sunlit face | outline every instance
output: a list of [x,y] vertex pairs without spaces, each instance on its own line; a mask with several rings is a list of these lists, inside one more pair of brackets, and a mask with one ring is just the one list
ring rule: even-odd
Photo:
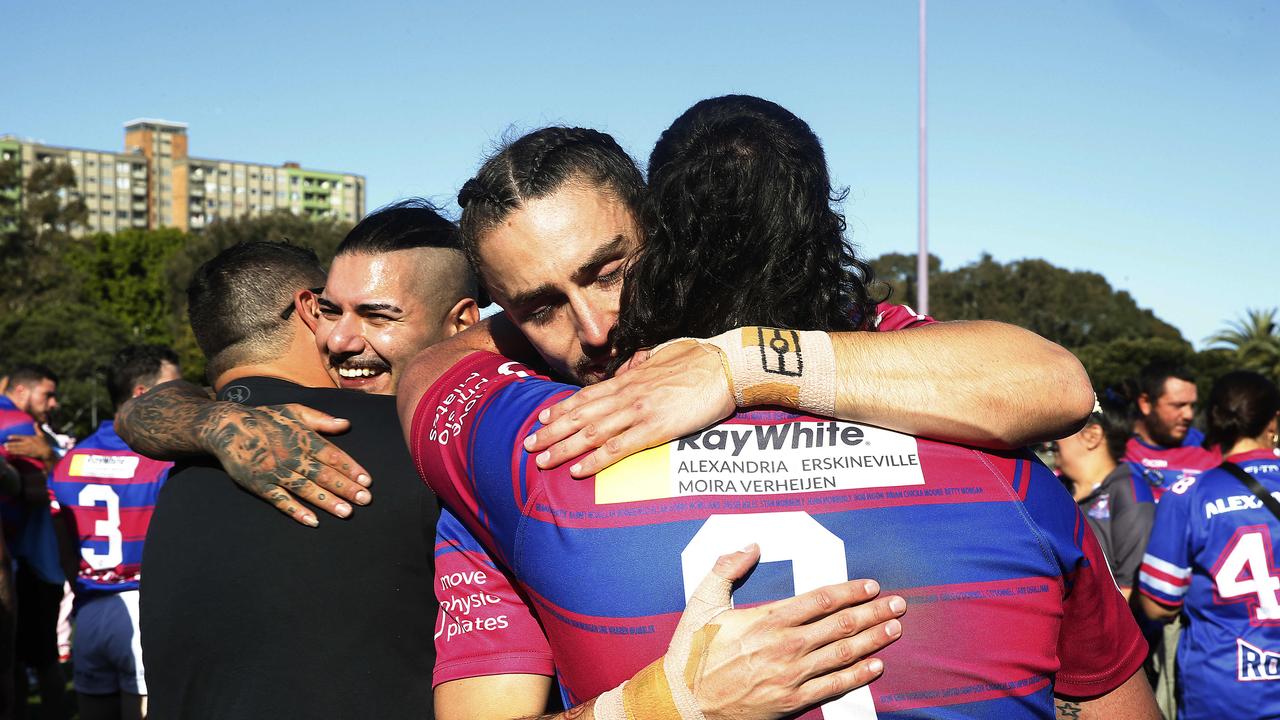
[[528,201],[480,239],[477,250],[484,278],[495,301],[502,306],[556,373],[584,385],[602,380],[612,354],[612,333],[617,321],[622,280],[626,262],[639,245],[639,229],[626,204],[611,193],[583,184],[568,183],[550,195]]
[[36,383],[18,385],[13,387],[11,393],[15,406],[29,415],[39,423],[48,423],[50,413],[58,407],[56,384],[53,380],[46,378]]
[[1197,396],[1197,390],[1195,384],[1170,376],[1165,382],[1163,393],[1153,403],[1148,400],[1142,403],[1140,408],[1144,413],[1143,419],[1147,431],[1153,440],[1162,445],[1169,446],[1180,445],[1185,439],[1192,424]]
[[426,280],[419,276],[419,254],[427,249],[411,249],[379,254],[350,253],[335,257],[319,301],[320,312],[315,331],[315,338],[329,374],[340,387],[380,394],[394,394],[398,380],[410,361],[419,351],[442,338],[444,334],[439,311],[435,313],[415,284]]

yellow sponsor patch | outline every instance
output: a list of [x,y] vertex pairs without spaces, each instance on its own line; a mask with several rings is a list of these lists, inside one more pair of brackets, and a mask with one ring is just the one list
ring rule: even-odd
[[595,484],[596,504],[608,504],[670,497],[670,455],[673,444],[669,443],[631,455],[597,474]]

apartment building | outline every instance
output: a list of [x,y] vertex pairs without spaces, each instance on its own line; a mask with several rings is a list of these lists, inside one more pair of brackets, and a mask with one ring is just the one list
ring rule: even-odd
[[278,165],[189,156],[187,125],[183,123],[143,118],[125,123],[124,151],[114,152],[56,146],[22,140],[10,135],[0,136],[0,160],[19,160],[24,181],[38,162],[67,162],[76,173],[79,193],[89,209],[86,230],[112,232],[130,227],[141,228],[175,227],[184,230],[198,230],[219,219],[262,216],[282,209],[311,217],[357,222],[365,215],[365,179],[357,174],[306,169],[291,161]]

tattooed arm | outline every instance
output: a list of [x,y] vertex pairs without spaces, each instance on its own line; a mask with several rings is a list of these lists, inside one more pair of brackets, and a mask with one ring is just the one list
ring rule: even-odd
[[117,413],[115,429],[134,451],[152,458],[170,460],[211,454],[240,486],[263,499],[304,525],[317,526],[317,516],[299,500],[304,500],[341,518],[352,514],[350,502],[366,504],[372,499],[366,487],[371,483],[367,472],[345,452],[318,436],[315,430],[331,433],[346,431],[348,423],[298,404],[252,407],[210,399],[202,389],[180,380],[162,385],[125,403]]
[[1143,669],[1139,668],[1124,684],[1112,691],[1096,698],[1086,699],[1055,696],[1054,701],[1057,720],[1108,720],[1112,718],[1123,718],[1127,720],[1163,720]]

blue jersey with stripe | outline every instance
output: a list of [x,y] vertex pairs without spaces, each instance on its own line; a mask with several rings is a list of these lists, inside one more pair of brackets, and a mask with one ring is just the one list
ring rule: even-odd
[[820,711],[828,716],[1053,718],[1052,693],[1092,697],[1116,688],[1137,669],[1147,650],[1084,517],[1053,474],[1025,453],[996,454],[913,438],[877,428],[766,410],[748,412],[707,430],[633,456],[587,481],[572,480],[566,470],[540,471],[520,446],[540,411],[576,389],[535,377],[526,367],[480,352],[458,363],[429,389],[417,408],[409,437],[418,468],[452,511],[438,526],[437,569],[441,605],[436,682],[487,674],[547,671],[552,658],[567,703],[576,704],[619,684],[664,652],[686,597],[719,556],[757,541],[763,561],[733,595],[737,606],[768,602],[843,580],[870,577],[907,598],[910,608],[903,639],[881,654],[889,671],[877,682]]
[[[1280,523],[1240,479],[1221,469],[1212,469],[1184,481],[1164,494],[1156,510],[1155,522],[1139,576],[1139,591],[1162,604],[1182,608],[1187,624],[1177,649],[1181,698],[1179,717],[1188,720],[1280,716],[1280,572],[1275,561],[1280,555]],[[1272,451],[1257,451],[1229,457],[1275,496],[1280,492],[1280,461]]]

